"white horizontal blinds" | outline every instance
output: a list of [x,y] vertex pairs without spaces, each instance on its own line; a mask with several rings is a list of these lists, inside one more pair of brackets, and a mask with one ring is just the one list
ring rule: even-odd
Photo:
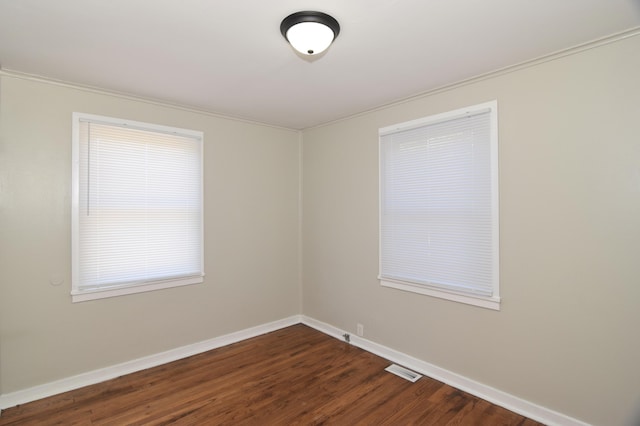
[[202,203],[201,140],[191,136],[152,131],[96,122],[80,121],[79,171],[79,289],[83,290],[172,280],[202,275]]
[[381,278],[416,284],[481,296],[492,296],[494,248],[492,207],[491,122],[490,111],[469,115],[381,135]]

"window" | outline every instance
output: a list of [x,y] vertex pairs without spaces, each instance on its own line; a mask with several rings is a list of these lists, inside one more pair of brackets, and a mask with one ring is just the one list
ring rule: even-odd
[[386,286],[498,310],[500,301],[499,292],[499,259],[497,101],[478,105],[380,129],[380,282]]
[[203,267],[202,132],[193,131],[78,113],[73,113],[72,227],[72,300],[76,302],[203,282]]

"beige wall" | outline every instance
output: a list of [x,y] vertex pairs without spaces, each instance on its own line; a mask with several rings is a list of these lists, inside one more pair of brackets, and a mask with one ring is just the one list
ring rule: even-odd
[[[363,323],[366,338],[524,399],[590,423],[612,426],[629,422],[640,403],[640,39],[636,36],[569,56],[478,81],[303,132],[303,311],[306,315],[355,333],[357,323]],[[495,99],[499,103],[501,290],[503,302],[499,312],[381,287],[378,282],[378,219],[377,128]]]
[[[299,234],[299,136],[297,132],[241,122],[123,98],[3,75],[0,80],[0,309],[0,392],[5,394],[237,331],[300,313],[298,256]],[[204,131],[205,203],[205,284],[73,304],[70,297],[70,269],[71,115],[73,111],[104,115]],[[57,277],[65,279],[61,286],[52,286],[48,281]]]

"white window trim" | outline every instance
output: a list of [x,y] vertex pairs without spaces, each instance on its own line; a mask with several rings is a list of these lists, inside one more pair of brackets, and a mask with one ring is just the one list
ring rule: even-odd
[[[499,257],[499,167],[498,142],[498,109],[497,100],[484,103],[385,127],[379,129],[379,137],[389,134],[466,116],[471,116],[487,110],[490,110],[490,120],[491,134],[490,139],[491,161],[491,179],[493,191],[491,203],[492,207],[492,227],[493,253],[492,272],[494,277],[491,296],[483,296],[457,292],[439,287],[385,278],[379,273],[378,278],[382,286],[415,293],[494,310],[500,310],[501,296],[500,298]],[[379,271],[382,271],[382,237],[381,239],[383,203],[382,196],[379,196]],[[383,185],[381,169],[381,164],[379,161],[379,189]],[[379,159],[382,159],[381,145],[379,142]]]
[[424,285],[406,282],[390,280],[379,277],[381,286],[420,294],[452,301],[481,307],[496,310],[500,310],[500,302],[501,300],[499,296],[485,297],[459,293],[438,288],[432,288]]
[[72,297],[72,302],[80,302],[99,299],[139,293],[195,284],[203,283],[203,276],[196,276],[190,279],[170,280],[146,284],[131,285],[101,289],[81,290],[74,289],[71,293]]
[[[79,262],[80,256],[79,249],[80,245],[79,214],[80,208],[79,204],[80,172],[80,124],[81,120],[132,128],[157,131],[158,132],[188,136],[200,139],[200,154],[201,170],[203,170],[203,148],[204,132],[192,130],[122,119],[84,113],[72,112],[72,285],[71,294],[73,303],[145,292],[202,283],[204,279],[204,273],[190,277],[182,277],[175,279],[158,280],[148,283],[131,284],[101,288],[83,289],[79,287],[80,266]],[[201,214],[201,245],[200,252],[202,265],[204,265],[204,214]],[[201,197],[204,205],[204,185],[201,185]]]

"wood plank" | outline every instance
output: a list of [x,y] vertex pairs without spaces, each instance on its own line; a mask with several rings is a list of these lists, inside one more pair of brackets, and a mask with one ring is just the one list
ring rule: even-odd
[[4,410],[0,418],[0,425],[165,425],[169,424],[188,425],[248,424],[265,425],[312,425],[316,424],[381,425],[414,424],[443,425],[541,425],[536,422],[427,377],[412,383],[385,371],[388,361],[300,324],[261,336],[153,368],[87,387]]

